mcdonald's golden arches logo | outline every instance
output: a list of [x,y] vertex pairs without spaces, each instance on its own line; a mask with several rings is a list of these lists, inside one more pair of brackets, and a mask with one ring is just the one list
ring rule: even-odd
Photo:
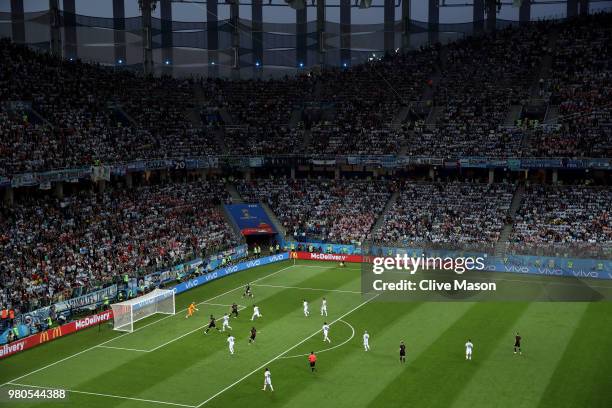
[[62,330],[61,325],[57,327],[41,332],[39,338],[39,342],[42,343],[49,341],[51,339],[55,339],[62,336]]
[[63,336],[62,335],[62,330],[61,326],[56,326],[58,327],[53,328],[52,333],[52,339]]

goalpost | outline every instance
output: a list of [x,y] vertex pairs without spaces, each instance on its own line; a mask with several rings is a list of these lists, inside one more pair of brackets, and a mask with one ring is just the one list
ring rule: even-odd
[[156,289],[151,292],[140,297],[111,305],[113,312],[113,330],[132,332],[134,329],[134,323],[147,317],[157,313],[175,315],[175,294],[173,290]]

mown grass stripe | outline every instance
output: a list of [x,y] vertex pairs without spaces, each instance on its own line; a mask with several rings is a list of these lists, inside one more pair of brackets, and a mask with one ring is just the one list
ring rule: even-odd
[[[527,307],[527,303],[477,303],[450,327],[416,358],[411,355],[410,338],[407,339],[408,360],[404,371],[400,374],[381,392],[376,396],[368,406],[373,407],[387,406],[392,407],[406,406],[449,407],[461,390],[478,370],[481,365],[490,355],[508,330],[513,327]],[[465,361],[464,345],[469,337],[474,344],[473,361]]]
[[599,303],[589,303],[587,308],[550,380],[547,389],[543,392],[538,406],[542,408],[584,407],[593,408],[612,408],[612,375],[610,371],[612,366],[612,314],[609,301]]
[[[502,340],[486,360],[482,362],[479,370],[462,390],[453,404],[452,408],[470,408],[476,406],[485,406],[494,399],[499,406],[530,407],[537,406],[540,397],[546,388],[554,371],[569,343],[571,338],[587,308],[587,303],[563,303],[537,302],[531,304],[512,329],[507,330]],[[522,354],[514,354],[513,347],[514,340],[517,330],[522,337]]]

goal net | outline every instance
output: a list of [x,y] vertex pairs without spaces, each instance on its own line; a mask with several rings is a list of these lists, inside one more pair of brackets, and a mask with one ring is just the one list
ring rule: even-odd
[[113,312],[113,325],[114,330],[132,332],[134,328],[134,323],[147,317],[157,313],[175,315],[175,296],[174,291],[170,290],[155,289],[151,292],[140,297],[111,305]]

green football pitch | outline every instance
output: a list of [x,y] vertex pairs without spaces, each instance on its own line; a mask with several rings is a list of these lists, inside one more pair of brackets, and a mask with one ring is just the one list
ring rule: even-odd
[[[361,294],[359,266],[338,268],[336,264],[299,261],[287,261],[241,272],[188,291],[176,298],[177,313],[173,316],[157,315],[136,323],[134,333],[119,333],[104,324],[0,361],[3,406],[126,407],[346,407],[612,407],[612,304],[608,302],[592,303],[530,302],[383,302]],[[232,333],[236,338],[235,355],[229,354],[226,333],[213,332],[202,334],[210,314],[220,317],[233,301],[241,305],[240,317],[231,319]],[[36,387],[68,389],[66,401],[10,402],[6,397],[7,389],[41,389]],[[523,355],[514,355],[512,347],[516,330],[523,336]],[[264,368],[270,368],[274,392],[262,391]],[[321,327],[324,321],[331,323],[331,344],[322,341]],[[306,356],[311,351],[318,353],[317,372],[311,373]],[[469,337],[474,344],[473,361],[465,361],[464,344]],[[200,304],[194,317],[185,320],[185,308],[192,300]],[[245,283],[253,282],[254,299],[241,298]],[[399,341],[407,344],[407,363],[399,363]],[[370,333],[371,351],[365,352],[361,343],[364,329]],[[319,311],[322,296],[327,298],[329,317],[321,317]],[[257,343],[250,345],[247,341],[251,326],[258,328]],[[250,322],[253,304],[260,306],[262,317]],[[303,317],[302,300],[310,302],[311,316]]]

